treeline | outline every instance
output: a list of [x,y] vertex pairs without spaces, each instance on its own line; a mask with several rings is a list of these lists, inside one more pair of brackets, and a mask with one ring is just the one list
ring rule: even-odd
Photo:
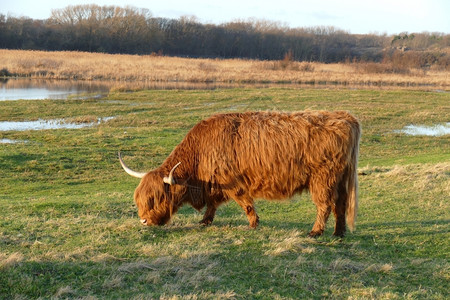
[[[45,20],[36,20],[25,17],[16,17],[0,15],[0,48],[19,49],[88,51],[93,52],[164,55],[194,57],[227,58],[245,58],[267,60],[281,60],[288,55],[290,59],[301,61],[338,62],[347,60],[372,61],[377,62],[394,55],[394,50],[403,51],[407,50],[418,51],[431,50],[435,51],[450,46],[450,35],[441,33],[426,33],[410,34],[404,33],[393,36],[372,34],[356,35],[331,27],[289,28],[273,22],[256,20],[252,21],[236,21],[218,25],[201,23],[193,17],[182,17],[178,19],[172,19],[153,17],[149,10],[130,7],[86,5],[76,5],[52,11],[51,17]],[[438,53],[432,59],[443,60],[446,52]]]

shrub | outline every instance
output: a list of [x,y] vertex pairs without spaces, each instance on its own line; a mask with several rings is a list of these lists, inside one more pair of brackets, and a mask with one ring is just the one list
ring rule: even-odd
[[4,68],[3,67],[0,71],[0,77],[11,77],[12,75],[13,74],[9,72],[8,69]]

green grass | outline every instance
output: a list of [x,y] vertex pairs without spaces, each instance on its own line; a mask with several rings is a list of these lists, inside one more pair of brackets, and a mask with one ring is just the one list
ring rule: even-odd
[[[408,136],[394,132],[409,124],[429,125],[448,122],[450,113],[450,94],[412,91],[323,90],[270,88],[203,91],[149,91],[110,94],[106,99],[51,101],[0,101],[0,120],[66,119],[84,123],[94,118],[114,116],[113,120],[86,129],[0,132],[0,137],[28,142],[13,144],[0,144],[0,299],[54,298],[195,299],[284,299],[317,298],[448,299],[450,236],[450,145],[448,135],[440,137]],[[356,231],[341,240],[331,237],[334,220],[331,216],[325,235],[317,239],[306,238],[315,218],[315,208],[307,194],[282,202],[257,201],[260,225],[256,230],[250,230],[244,212],[233,202],[220,207],[213,225],[207,228],[197,225],[203,215],[189,207],[183,207],[168,226],[147,228],[140,225],[132,196],[138,181],[125,174],[118,163],[117,151],[122,150],[126,161],[132,168],[143,171],[158,166],[196,122],[218,111],[272,110],[341,109],[354,113],[361,121],[363,128],[359,167],[366,175],[360,177],[360,207]]]

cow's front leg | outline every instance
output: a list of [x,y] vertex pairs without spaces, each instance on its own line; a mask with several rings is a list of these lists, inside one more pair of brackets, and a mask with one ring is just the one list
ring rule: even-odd
[[211,206],[207,206],[207,208],[205,212],[202,221],[199,223],[206,226],[211,224],[213,221],[215,215],[216,209],[216,207],[212,205]]
[[256,228],[258,226],[259,222],[259,217],[256,212],[254,206],[255,205],[247,205],[245,208],[246,214],[249,222],[249,226],[252,228]]
[[258,226],[259,222],[259,218],[255,210],[254,205],[253,199],[249,197],[236,197],[235,201],[243,208],[247,216],[249,222],[249,226],[252,228],[256,228]]

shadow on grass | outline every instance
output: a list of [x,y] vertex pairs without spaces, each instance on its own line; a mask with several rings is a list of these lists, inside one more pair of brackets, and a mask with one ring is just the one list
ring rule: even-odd
[[297,280],[297,276],[302,276],[303,272],[311,273],[310,266],[302,266],[301,269],[287,275],[281,268],[280,261],[247,251],[231,253],[218,250],[210,250],[210,254],[195,254],[184,257],[169,256],[132,260],[121,260],[111,259],[104,261],[62,262],[50,261],[43,262],[21,261],[12,266],[4,268],[0,274],[0,298],[4,299],[23,298],[76,298],[90,296],[105,298],[126,298],[143,296],[147,299],[159,298],[163,296],[177,296],[186,297],[203,294],[207,299],[220,298],[247,297],[265,298],[277,295],[285,297],[311,297],[315,294],[319,295],[328,292],[327,287],[318,285],[315,280]]
[[[237,213],[227,216],[219,216],[210,227],[205,227],[188,220],[184,216],[171,225],[159,227],[138,227],[142,237],[135,242],[142,244],[136,247],[150,246],[151,251],[145,255],[130,249],[126,253],[110,249],[105,255],[97,251],[80,258],[43,259],[29,260],[22,258],[1,266],[0,279],[0,298],[78,298],[82,297],[115,298],[146,298],[203,296],[203,298],[315,298],[336,296],[346,298],[354,294],[358,288],[365,287],[366,292],[374,291],[402,295],[413,287],[417,278],[428,278],[443,287],[444,281],[435,266],[411,265],[411,261],[425,257],[416,251],[418,240],[414,237],[432,233],[435,225],[443,227],[434,234],[448,233],[444,229],[448,227],[449,220],[441,220],[371,223],[362,223],[354,234],[349,234],[343,239],[331,240],[332,226],[327,229],[324,236],[317,239],[305,239],[311,223],[274,220],[262,221],[257,229],[250,229],[244,214]],[[415,232],[398,233],[404,240],[395,240],[394,232],[406,228]],[[406,279],[404,269],[417,274]],[[431,261],[440,255],[430,253],[426,258]],[[172,251],[163,251],[168,246]],[[387,270],[381,267],[387,263]],[[444,291],[436,290],[444,296]],[[283,251],[277,252],[280,246]]]
[[[373,232],[378,235],[400,236],[418,236],[423,235],[444,234],[449,233],[448,229],[450,224],[450,219],[437,219],[439,220],[415,221],[390,222],[378,223],[364,223],[358,226],[359,227],[358,231],[362,232],[367,231]],[[379,235],[375,232],[380,231]]]

